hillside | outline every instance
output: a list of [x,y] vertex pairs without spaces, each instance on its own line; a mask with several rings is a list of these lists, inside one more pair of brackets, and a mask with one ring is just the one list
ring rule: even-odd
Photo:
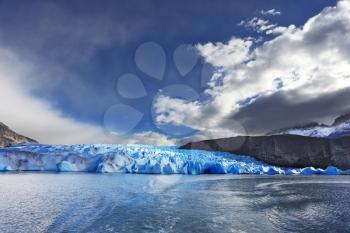
[[16,133],[17,132],[12,131],[9,127],[4,124],[0,122],[0,147],[5,147],[14,145],[18,144],[31,143],[36,143],[38,142],[32,139],[21,135]]

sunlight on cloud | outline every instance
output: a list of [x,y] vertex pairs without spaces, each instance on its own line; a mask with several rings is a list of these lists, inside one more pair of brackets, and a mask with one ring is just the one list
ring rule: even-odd
[[[242,107],[241,103],[248,99],[252,99],[246,105],[252,104],[256,100],[278,92],[287,95],[293,91],[294,97],[289,100],[292,105],[316,99],[324,95],[338,92],[350,87],[350,64],[349,60],[350,52],[350,1],[340,1],[336,7],[327,7],[319,14],[311,18],[301,27],[290,26],[286,28],[273,27],[281,34],[260,45],[254,43],[252,38],[233,38],[226,43],[219,42],[215,43],[200,44],[197,47],[204,60],[216,68],[216,73],[211,80],[209,87],[205,92],[211,97],[211,101],[206,103],[194,102],[187,102],[167,97],[160,97],[158,108],[158,113],[161,121],[170,121],[176,124],[183,124],[202,131],[222,128],[226,121],[239,112]],[[269,25],[265,23],[257,25],[260,26]],[[218,78],[222,81],[217,82]]]

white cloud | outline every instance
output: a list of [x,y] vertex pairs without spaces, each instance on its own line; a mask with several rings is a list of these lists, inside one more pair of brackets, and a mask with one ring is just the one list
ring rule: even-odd
[[253,18],[249,20],[245,20],[241,21],[238,25],[240,26],[244,26],[245,28],[250,29],[259,33],[261,33],[274,28],[278,25],[274,24],[273,24],[268,20],[263,19],[256,17]]
[[[270,29],[266,30],[266,32],[265,32],[267,35],[272,34],[280,34],[284,32],[289,28],[287,27],[279,26],[275,26],[277,27],[274,27]],[[294,25],[290,25],[289,27],[290,29],[294,29],[295,27]]]
[[[284,32],[289,28],[287,27],[279,26],[279,25],[272,23],[267,19],[265,19],[258,17],[253,17],[253,18],[245,20],[243,20],[237,25],[245,27],[247,29],[260,33],[264,33],[267,35],[276,35],[280,34]],[[277,9],[271,9],[269,10],[262,10],[261,9],[260,14],[264,16],[273,15],[271,16],[281,15],[281,12],[276,10]],[[289,27],[294,27],[294,25],[290,25]]]
[[151,132],[145,132],[136,134],[131,136],[115,135],[112,136],[101,127],[79,122],[73,119],[64,116],[47,102],[41,99],[32,96],[30,92],[35,87],[41,86],[44,84],[32,82],[30,77],[39,75],[41,73],[46,71],[27,61],[21,60],[21,58],[8,49],[0,48],[0,78],[1,82],[0,89],[0,121],[1,121],[17,132],[37,140],[42,143],[55,143],[59,144],[66,143],[133,143],[140,144],[144,143],[149,144],[173,144],[175,143],[162,134]]
[[262,10],[259,12],[263,15],[273,15],[271,16],[281,15],[281,12],[275,9],[271,9],[269,10]]
[[160,145],[174,145],[176,144],[176,140],[168,138],[168,137],[163,134],[155,132],[150,131],[146,131],[146,132],[137,133],[133,135],[125,141],[129,144],[141,144]]
[[[237,25],[242,26],[243,26],[247,29],[260,33],[264,33],[268,35],[272,34],[275,35],[280,34],[284,32],[289,28],[287,27],[279,26],[276,24],[271,23],[269,20],[264,19],[256,17],[253,18],[249,20],[243,20]],[[295,27],[294,25],[290,25],[289,27]]]
[[249,51],[253,43],[253,41],[249,38],[245,40],[237,38],[234,38],[226,44],[222,43],[218,43],[214,44],[210,42],[203,45],[199,44],[197,47],[200,54],[205,60],[206,62],[211,64],[217,67],[228,67],[228,66],[232,67],[243,62],[249,58]]
[[[217,72],[212,79],[206,93],[211,97],[211,101],[203,103],[199,102],[189,102],[164,96],[159,98],[156,112],[159,114],[159,120],[164,123],[182,124],[197,129],[201,132],[210,131],[231,131],[232,135],[236,133],[231,127],[232,116],[238,113],[243,105],[251,104],[259,98],[269,96],[278,92],[290,97],[288,101],[292,105],[319,98],[324,95],[336,93],[350,87],[350,1],[339,1],[336,7],[327,7],[319,14],[311,18],[301,27],[290,26],[280,31],[281,34],[261,45],[252,46],[252,39],[232,38],[228,43],[210,43],[198,46],[199,51],[207,62],[217,68]],[[265,22],[258,25],[266,25]],[[288,94],[293,92],[293,96]]]

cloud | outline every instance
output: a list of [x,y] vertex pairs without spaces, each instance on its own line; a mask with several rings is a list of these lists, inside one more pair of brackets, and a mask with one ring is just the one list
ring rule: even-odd
[[[280,26],[276,26],[272,28],[265,31],[265,32],[267,35],[274,34],[280,34],[288,30],[288,28],[286,27]],[[295,27],[296,26],[292,25],[288,27],[291,29],[295,29]]]
[[[25,79],[31,86],[31,94],[45,98],[51,106],[62,111],[65,115],[69,115],[80,120],[92,122],[98,124],[102,114],[114,103],[123,101],[113,88],[114,81],[124,72],[135,67],[124,64],[127,59],[118,59],[126,54],[132,61],[132,51],[140,41],[140,36],[149,31],[149,27],[155,25],[155,16],[147,17],[134,9],[134,3],[119,3],[112,1],[107,1],[102,4],[95,1],[76,1],[68,2],[48,0],[44,2],[36,1],[21,3],[20,8],[15,1],[2,2],[0,9],[0,46],[10,50],[19,57],[37,65],[39,71]],[[137,3],[137,7],[143,12],[149,12],[146,5],[142,3]],[[108,55],[110,62],[104,62]]]
[[245,61],[249,59],[249,51],[253,43],[254,42],[250,39],[243,40],[238,38],[234,38],[226,44],[222,43],[218,43],[214,44],[210,42],[204,45],[198,44],[197,48],[200,54],[205,60],[205,62],[209,63],[217,67],[232,67]]
[[147,132],[143,132],[134,134],[127,139],[126,142],[129,144],[140,144],[159,145],[175,145],[177,142],[177,140],[168,138],[168,137],[163,134],[151,131],[145,131]]
[[245,20],[241,21],[238,25],[240,26],[244,26],[245,28],[250,29],[259,33],[261,33],[276,27],[278,25],[270,23],[270,21],[256,17],[253,18],[249,20]]
[[86,62],[102,49],[106,49],[118,45],[123,45],[133,39],[149,26],[149,21],[143,18],[131,17],[125,18],[122,8],[113,7],[107,8],[92,1],[78,2],[71,3],[75,7],[67,7],[64,2],[50,1],[41,2],[39,1],[23,2],[19,8],[17,4],[5,3],[0,12],[3,18],[0,22],[0,33],[2,42],[6,47],[10,47],[30,56],[35,54],[44,55],[47,60],[57,60],[63,63],[67,63]]
[[304,125],[313,122],[319,122],[327,124],[332,123],[335,118],[342,114],[348,113],[350,108],[350,104],[348,100],[350,99],[350,89],[348,88],[338,92],[322,95],[316,99],[307,99],[301,103],[295,104],[289,100],[292,98],[299,98],[297,91],[292,91],[287,93],[283,92],[277,92],[270,96],[265,96],[246,106],[242,107],[238,113],[232,116],[236,120],[241,123],[246,132],[253,135],[258,134],[263,134],[274,129],[281,129],[300,125]]
[[275,9],[271,9],[269,10],[262,10],[259,12],[263,15],[273,15],[271,16],[281,15],[281,12]]
[[[333,116],[349,107],[346,101],[340,101],[348,91],[350,86],[350,1],[339,1],[336,7],[327,7],[317,15],[310,18],[302,27],[288,26],[272,39],[261,44],[252,44],[252,38],[233,38],[226,43],[210,43],[196,46],[206,62],[215,67],[216,71],[209,84],[209,88],[205,92],[209,97],[210,101],[202,102],[198,101],[190,102],[163,96],[158,101],[159,105],[156,111],[162,123],[170,123],[189,126],[202,132],[211,131],[225,131],[233,134],[238,133],[230,127],[232,121],[244,127],[243,120],[247,121],[248,116],[254,120],[259,119],[259,113],[267,116],[274,102],[277,109],[296,114],[306,108],[301,106],[311,107],[310,111],[300,112],[304,119],[297,117],[295,121],[288,119],[295,116],[291,115],[271,113],[268,125],[263,120],[263,125],[256,126],[257,130],[249,123],[249,131],[262,133],[283,125],[275,122],[298,123],[307,119],[326,119]],[[337,108],[329,108],[329,112],[319,110],[325,107],[320,101],[326,96],[338,102]],[[264,113],[251,110],[255,107],[260,106],[260,111],[268,111]],[[267,22],[254,21],[259,26],[267,25]],[[264,108],[256,103],[267,103]],[[278,96],[284,100],[278,102]],[[313,115],[318,111],[318,116]]]
[[[271,23],[269,20],[264,19],[257,17],[255,17],[249,20],[243,20],[237,25],[242,26],[244,26],[246,29],[251,30],[258,33],[264,33],[268,35],[270,34],[274,34],[275,35],[280,34],[284,32],[288,29],[288,27],[279,26],[276,24]],[[294,28],[296,27],[294,25],[290,25],[289,28]]]
[[20,57],[12,51],[5,48],[0,48],[0,78],[1,82],[0,89],[0,120],[19,133],[37,140],[42,143],[52,143],[59,144],[70,143],[111,143],[162,144],[167,145],[175,143],[164,135],[154,132],[144,132],[135,134],[130,136],[126,135],[111,134],[103,129],[103,127],[80,122],[65,116],[57,110],[53,108],[51,104],[42,99],[35,97],[31,94],[32,89],[39,86],[43,87],[45,84],[34,82],[30,77],[37,76],[41,73],[50,72]]
[[[176,143],[164,135],[156,132],[143,132],[132,135],[123,135],[113,132],[108,132],[102,125],[104,110],[115,102],[115,94],[110,85],[105,86],[90,82],[88,75],[79,73],[79,69],[73,68],[82,64],[86,67],[92,67],[90,58],[95,58],[98,52],[111,47],[122,46],[136,38],[151,24],[147,19],[136,17],[125,17],[121,9],[107,9],[99,5],[86,7],[94,2],[81,4],[77,2],[75,8],[68,8],[62,3],[52,1],[23,3],[20,8],[15,4],[7,3],[0,10],[1,19],[11,18],[10,24],[8,20],[0,20],[0,81],[0,120],[16,131],[24,135],[35,139],[42,143],[126,143],[171,145]],[[101,125],[85,123],[79,120],[92,117],[97,119],[101,113]],[[69,116],[71,109],[75,110],[75,118],[79,113],[78,120]],[[63,98],[65,102],[65,108],[56,105],[61,104]],[[65,113],[58,110],[63,109]]]

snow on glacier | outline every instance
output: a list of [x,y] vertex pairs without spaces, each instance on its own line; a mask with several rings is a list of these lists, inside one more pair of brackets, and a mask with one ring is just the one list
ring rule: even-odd
[[212,152],[196,150],[182,150],[175,147],[166,147],[139,145],[50,145],[30,144],[12,147],[0,148],[0,171],[45,171],[68,172],[89,172],[108,173],[112,172],[129,173],[154,174],[267,174],[271,175],[278,174],[285,174],[290,175],[301,174],[305,175],[318,174],[328,174],[332,175],[347,174],[347,171],[344,172],[334,167],[330,167],[326,169],[305,168],[301,169],[297,168],[284,168],[273,166],[267,164],[256,160],[248,156],[240,156],[223,152]]

